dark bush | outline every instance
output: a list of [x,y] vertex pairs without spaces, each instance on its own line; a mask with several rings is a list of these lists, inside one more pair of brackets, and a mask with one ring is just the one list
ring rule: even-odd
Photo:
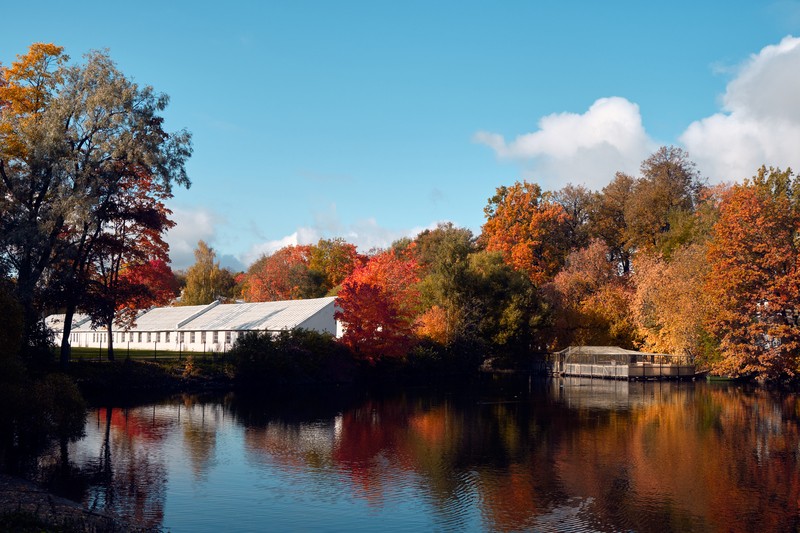
[[280,333],[276,335],[266,332],[250,332],[239,338],[228,355],[231,367],[231,372],[237,385],[249,388],[261,388],[266,386],[300,384],[345,383],[353,381],[356,367],[352,356],[348,350],[337,342],[332,335],[309,330],[298,329]]

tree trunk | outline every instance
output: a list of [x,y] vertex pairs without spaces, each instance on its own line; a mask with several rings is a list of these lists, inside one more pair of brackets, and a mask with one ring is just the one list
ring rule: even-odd
[[66,370],[69,365],[71,354],[71,346],[69,341],[72,323],[76,308],[74,304],[68,304],[65,312],[64,325],[61,342],[60,353],[60,365],[63,370]]
[[113,342],[113,316],[107,323],[108,343],[108,361],[115,361],[114,353]]

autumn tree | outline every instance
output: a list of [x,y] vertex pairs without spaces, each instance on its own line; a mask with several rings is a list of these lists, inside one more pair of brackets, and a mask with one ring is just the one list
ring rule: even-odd
[[[325,273],[318,271],[312,271],[309,266],[312,255],[312,248],[307,245],[292,245],[280,249],[270,255],[265,255],[258,259],[248,270],[244,286],[244,296],[247,301],[255,302],[262,301],[274,301],[311,298],[324,296],[327,291]],[[318,264],[325,268],[320,259]],[[332,271],[339,267],[332,266]]]
[[313,273],[312,277],[321,277],[321,286],[317,293],[323,295],[332,291],[337,287],[358,267],[363,265],[366,261],[366,257],[358,253],[355,245],[351,244],[340,238],[333,239],[320,239],[316,245],[311,247],[308,263],[309,270]]
[[641,176],[634,184],[629,198],[624,207],[625,225],[624,234],[628,248],[641,250],[659,249],[672,228],[676,217],[692,213],[697,205],[702,185],[696,166],[680,148],[663,146],[641,164]]
[[625,173],[617,173],[612,181],[596,194],[589,213],[589,237],[601,239],[608,248],[609,258],[617,264],[619,273],[626,274],[630,271],[631,260],[633,251],[627,241],[627,226],[625,214],[632,195],[635,179]]
[[792,171],[762,167],[752,179],[733,187],[722,199],[719,218],[714,227],[708,254],[710,269],[706,286],[713,306],[707,322],[709,330],[719,339],[721,359],[716,366],[716,371],[733,375],[759,375],[769,379],[776,379],[782,376],[796,376],[800,366],[798,355],[800,348],[800,269],[798,251],[800,243],[800,185]]
[[343,283],[338,295],[338,309],[335,316],[344,323],[345,331],[341,341],[358,356],[373,362],[385,357],[397,357],[405,355],[415,340],[414,325],[419,297],[418,287],[418,266],[416,260],[388,250],[371,257],[365,265],[356,269]]
[[583,345],[587,344],[614,345],[632,348],[635,338],[635,329],[629,310],[630,293],[625,278],[619,275],[618,266],[613,259],[608,246],[601,239],[593,239],[587,247],[573,250],[567,258],[565,268],[557,274],[552,282],[544,287],[544,294],[551,307],[550,326],[548,330],[548,344],[554,349],[560,349],[573,344]]
[[35,43],[27,53],[2,72],[0,91],[0,200],[2,206],[0,237],[0,258],[17,277],[17,293],[26,310],[28,332],[32,329],[31,317],[35,316],[35,301],[45,283],[58,285],[66,314],[61,353],[62,364],[69,360],[69,339],[72,317],[84,293],[92,270],[91,261],[104,230],[114,215],[114,207],[129,190],[121,185],[134,167],[144,171],[169,194],[174,184],[189,185],[184,165],[191,152],[189,135],[185,132],[170,134],[164,130],[161,114],[167,104],[167,96],[157,94],[149,87],[140,87],[125,77],[105,53],[91,52],[83,64],[69,66],[61,47]]
[[709,270],[705,242],[697,242],[678,248],[668,260],[661,256],[642,254],[637,257],[633,274],[635,290],[631,304],[631,310],[645,349],[654,352],[688,355],[694,358],[708,356],[708,336],[704,324],[709,312],[708,299],[705,286]]
[[235,284],[234,278],[231,272],[226,269],[222,269],[216,258],[216,251],[201,240],[194,252],[195,262],[188,270],[186,274],[186,284],[181,295],[180,305],[203,305],[208,304],[221,297],[229,297]]
[[525,181],[509,187],[500,186],[485,208],[486,222],[483,227],[481,238],[488,251],[500,251],[506,261],[515,268],[527,274],[532,283],[538,286],[550,280],[560,269],[569,250],[569,239],[570,235],[569,216],[562,205],[556,202],[550,194],[543,193],[539,185]]
[[418,333],[442,344],[452,343],[458,336],[463,336],[465,332],[463,320],[464,311],[461,307],[460,295],[468,266],[468,257],[475,249],[475,241],[471,231],[465,228],[457,228],[451,223],[439,224],[435,229],[425,230],[415,238],[412,253],[420,267],[420,275],[422,279],[420,286],[422,313],[418,320]]
[[142,263],[125,265],[120,275],[126,285],[134,288],[132,296],[118,303],[117,323],[123,327],[130,327],[134,322],[136,313],[140,310],[149,308],[169,305],[179,296],[180,292],[177,279],[169,264],[162,259],[151,259]]
[[568,184],[553,194],[553,200],[562,206],[568,216],[566,222],[568,230],[569,249],[582,248],[587,246],[589,240],[590,222],[590,216],[593,210],[596,197],[589,189],[580,185]]
[[51,44],[34,43],[25,56],[21,56],[9,67],[0,67],[0,177],[2,181],[0,188],[0,258],[5,272],[12,272],[15,276],[15,292],[24,309],[26,342],[32,334],[36,320],[35,298],[41,277],[50,265],[68,210],[56,202],[46,201],[49,196],[66,197],[66,187],[48,176],[48,160],[57,160],[61,154],[53,142],[36,142],[50,139],[49,128],[44,115],[63,82],[64,74],[63,67],[68,59],[62,48]]
[[118,185],[122,192],[115,201],[109,203],[106,223],[94,238],[94,246],[88,269],[87,289],[80,303],[96,325],[105,327],[108,334],[108,359],[114,361],[113,326],[115,322],[120,325],[130,326],[134,323],[136,310],[144,309],[156,304],[166,304],[175,297],[175,293],[165,294],[163,285],[173,278],[167,264],[169,259],[168,246],[164,239],[164,233],[175,224],[169,219],[170,212],[162,202],[171,196],[142,169],[134,167],[121,179]]

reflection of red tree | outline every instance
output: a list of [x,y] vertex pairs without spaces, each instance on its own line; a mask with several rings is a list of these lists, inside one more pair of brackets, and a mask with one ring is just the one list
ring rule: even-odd
[[[153,443],[158,442],[165,438],[168,431],[174,424],[173,420],[159,416],[155,416],[152,411],[139,409],[132,410],[118,409],[112,409],[111,418],[111,428],[116,432],[126,435],[132,439],[137,439],[141,438],[144,441]],[[100,419],[105,419],[107,415],[106,409],[103,408],[98,410]]]
[[397,417],[398,413],[387,412],[368,401],[363,407],[346,412],[342,417],[340,435],[332,454],[333,461],[341,467],[351,479],[354,489],[363,493],[367,500],[374,503],[381,501],[387,489],[385,481],[392,478],[391,474],[387,475],[387,468],[396,468],[400,455],[397,445],[401,443],[401,419]]
[[294,424],[270,424],[265,430],[248,428],[247,443],[275,463],[300,468],[326,463],[344,475],[357,496],[377,505],[420,479],[431,502],[443,515],[461,513],[460,500],[466,494],[477,494],[487,530],[535,530],[551,512],[557,513],[573,494],[596,526],[637,530],[674,530],[781,531],[791,529],[789,521],[800,515],[800,470],[797,456],[799,404],[795,398],[781,399],[762,392],[751,394],[659,383],[657,400],[622,411],[580,408],[550,412],[545,426],[537,425],[538,415],[508,404],[472,410],[418,403],[403,398],[392,401],[369,401],[344,413],[335,428],[326,425],[326,432],[306,434]]

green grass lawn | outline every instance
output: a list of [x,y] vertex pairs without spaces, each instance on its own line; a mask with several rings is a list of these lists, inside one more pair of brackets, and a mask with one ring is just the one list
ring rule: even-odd
[[[223,355],[223,353],[211,352],[183,352],[163,350],[149,350],[129,349],[123,345],[119,347],[114,348],[115,359],[120,360],[128,358],[135,360],[180,360],[192,356],[196,359],[214,359]],[[77,361],[87,361],[96,360],[104,361],[108,359],[108,352],[107,347],[101,348],[73,347],[71,350],[71,359]],[[54,356],[58,354],[58,348],[56,348]]]

